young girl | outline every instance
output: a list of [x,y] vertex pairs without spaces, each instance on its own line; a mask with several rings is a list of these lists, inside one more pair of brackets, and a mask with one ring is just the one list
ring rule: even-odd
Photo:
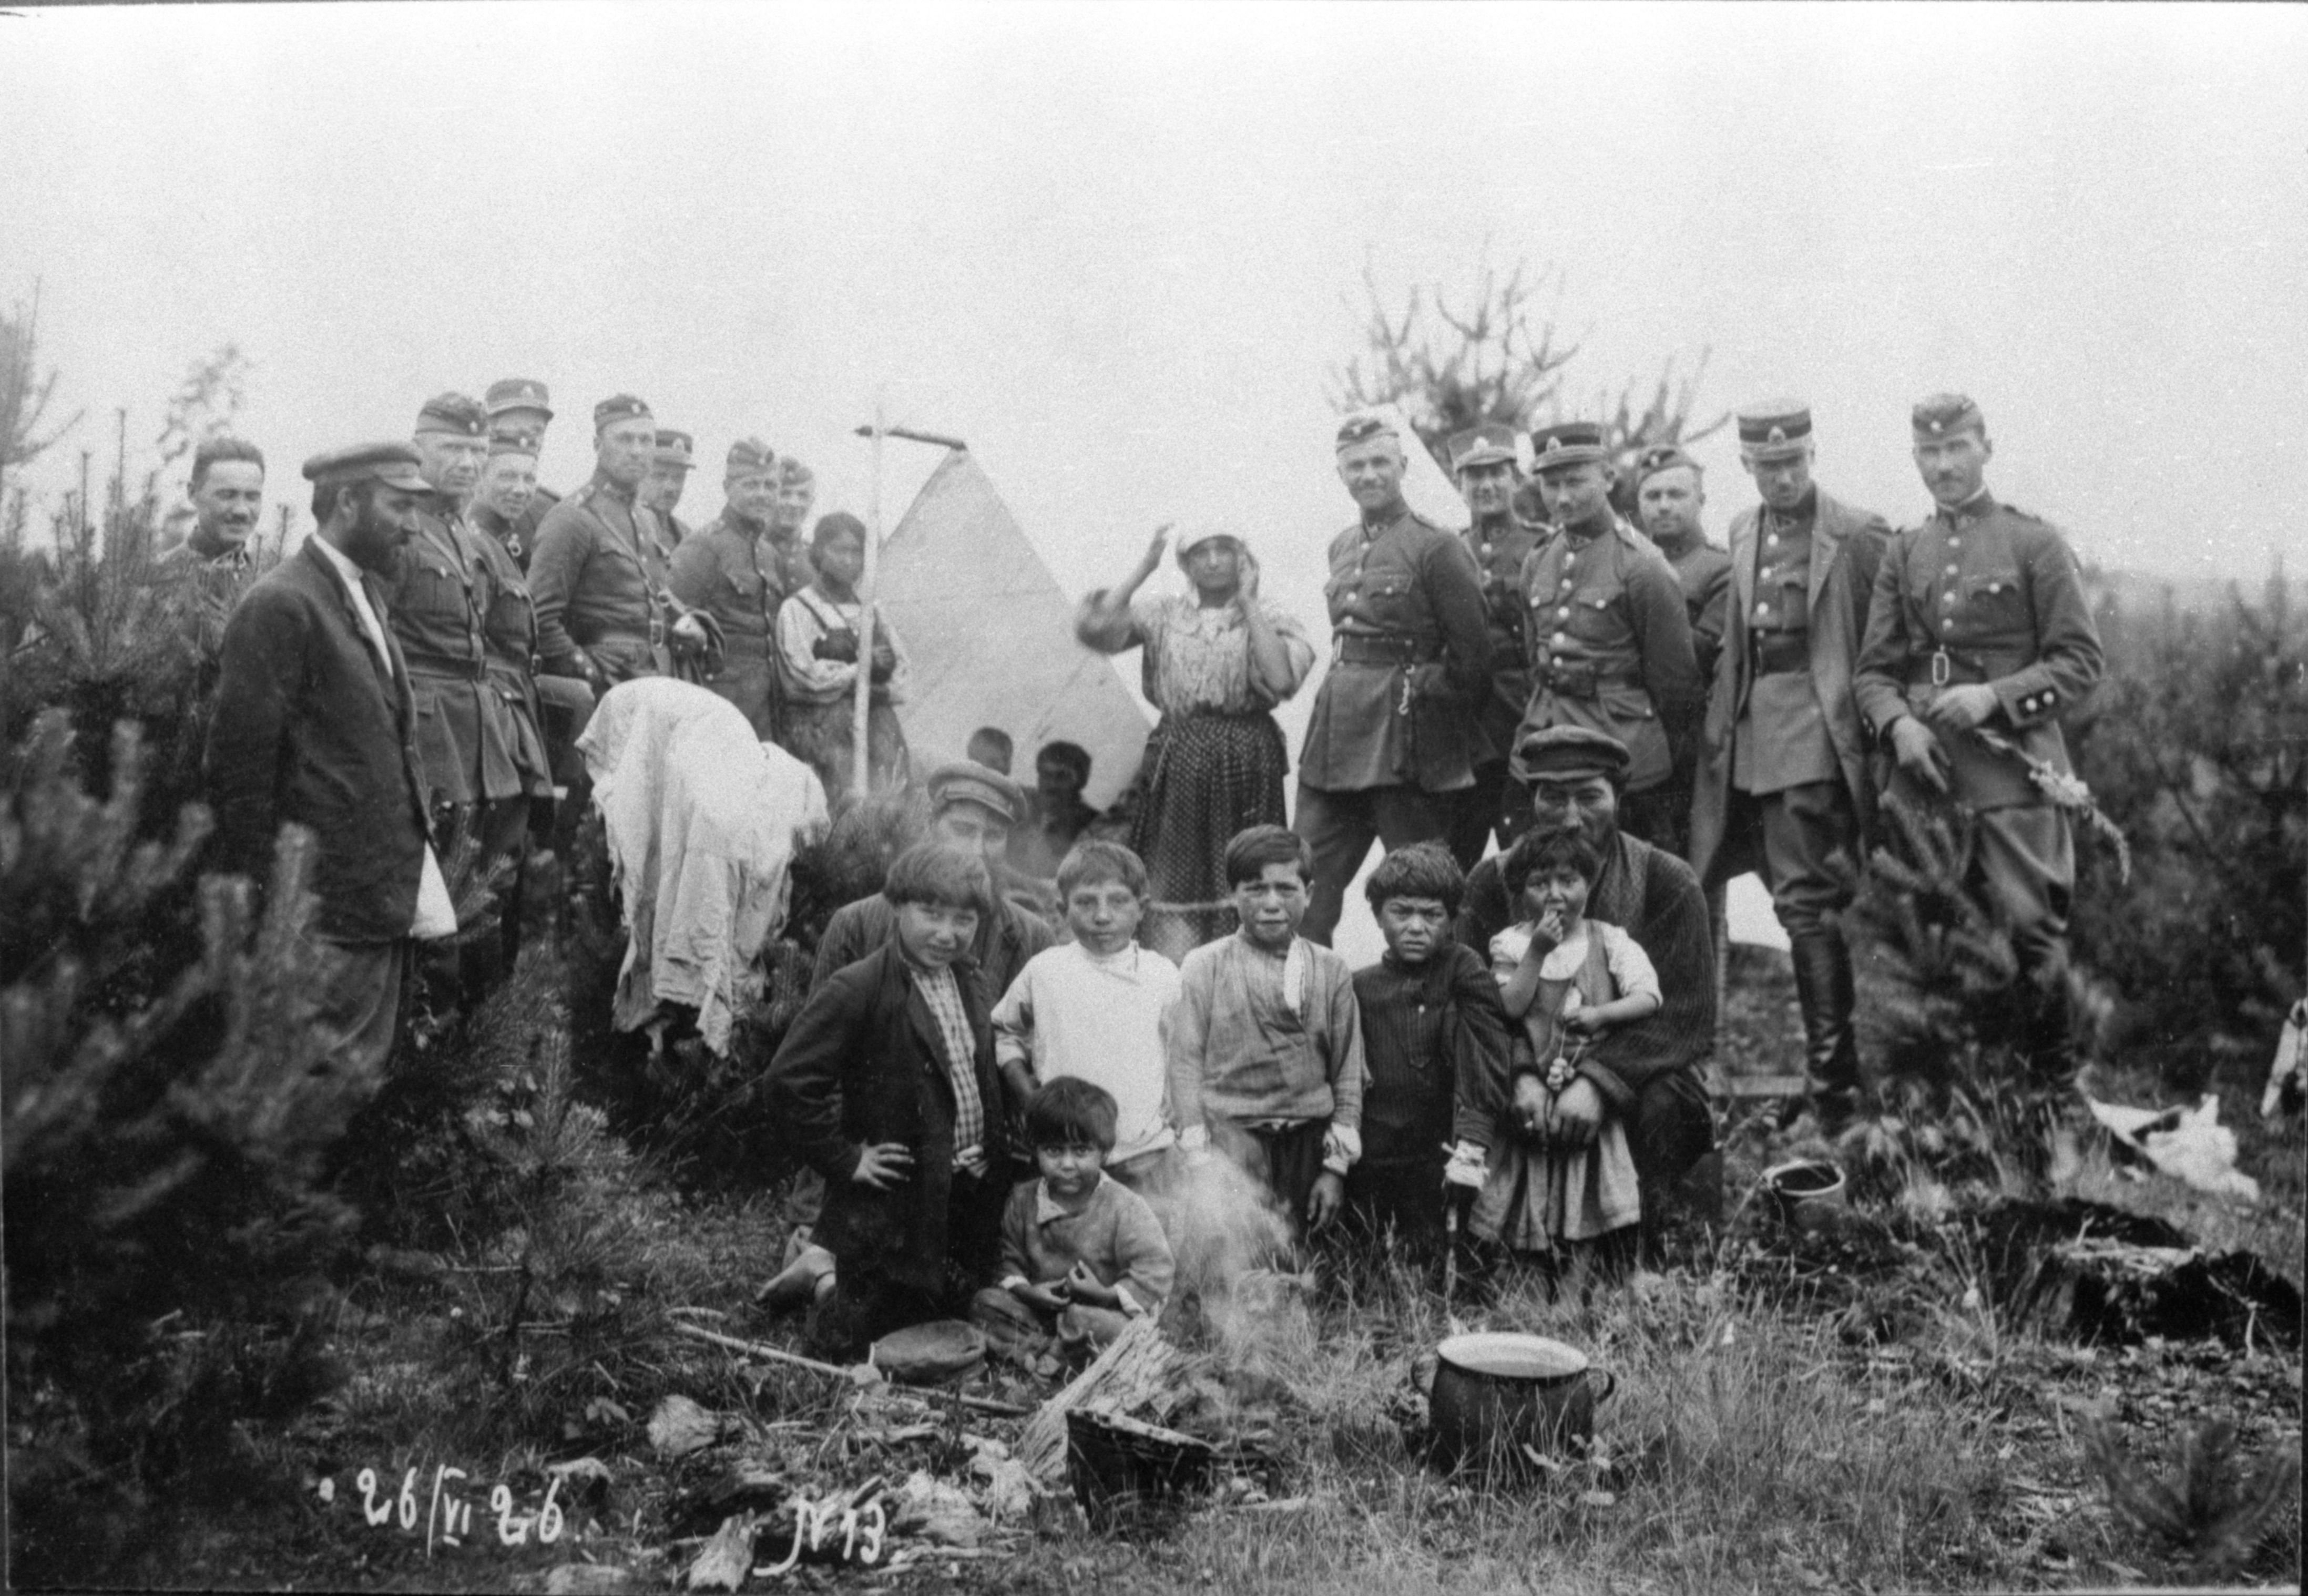
[[1633,1227],[1641,1218],[1639,1185],[1624,1128],[1617,1117],[1606,1117],[1593,1142],[1577,1145],[1561,1132],[1554,1110],[1598,1032],[1654,1014],[1663,1004],[1658,977],[1646,953],[1622,927],[1585,918],[1586,902],[1599,870],[1599,857],[1580,834],[1571,831],[1527,840],[1505,859],[1504,883],[1520,905],[1523,919],[1494,936],[1488,951],[1514,1035],[1514,1088],[1502,1138],[1505,1150],[1471,1211],[1472,1233],[1520,1253],[1557,1255]]

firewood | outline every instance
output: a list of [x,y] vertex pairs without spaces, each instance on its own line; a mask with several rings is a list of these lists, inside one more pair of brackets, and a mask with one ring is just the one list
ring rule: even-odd
[[728,1517],[691,1565],[685,1577],[685,1588],[690,1591],[737,1592],[753,1568],[757,1517],[749,1512]]
[[1019,1445],[1016,1454],[1036,1480],[1055,1485],[1065,1473],[1067,1451],[1067,1413],[1079,1408],[1124,1414],[1150,1402],[1167,1388],[1178,1356],[1150,1317],[1134,1318],[1086,1370],[1034,1413]]

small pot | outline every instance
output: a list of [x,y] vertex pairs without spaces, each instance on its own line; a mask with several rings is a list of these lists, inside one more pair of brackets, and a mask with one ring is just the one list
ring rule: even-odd
[[1583,1450],[1592,1439],[1596,1404],[1615,1392],[1615,1376],[1591,1368],[1587,1355],[1560,1342],[1519,1333],[1480,1333],[1451,1337],[1437,1348],[1437,1365],[1429,1401],[1429,1462],[1448,1471],[1465,1468],[1493,1476],[1527,1473],[1534,1467],[1524,1448],[1555,1458]]
[[1793,1221],[1807,1210],[1847,1207],[1847,1181],[1843,1171],[1833,1163],[1814,1160],[1797,1160],[1766,1169],[1762,1177],[1764,1190],[1770,1195],[1783,1221]]

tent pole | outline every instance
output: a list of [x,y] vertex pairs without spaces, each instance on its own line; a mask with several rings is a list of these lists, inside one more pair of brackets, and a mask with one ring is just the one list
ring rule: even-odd
[[886,427],[886,391],[877,394],[875,418],[872,433],[873,457],[869,533],[865,548],[860,599],[857,673],[856,677],[853,718],[853,790],[861,799],[869,794],[871,671],[874,637],[874,597],[876,593],[878,553],[883,536],[882,490],[883,443]]

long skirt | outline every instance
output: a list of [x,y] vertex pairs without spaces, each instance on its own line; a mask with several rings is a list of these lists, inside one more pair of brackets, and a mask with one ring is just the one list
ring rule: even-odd
[[1149,741],[1144,762],[1146,782],[1130,842],[1149,867],[1151,900],[1140,933],[1143,945],[1176,961],[1193,948],[1229,935],[1237,923],[1224,871],[1224,850],[1234,834],[1253,824],[1286,824],[1287,749],[1280,729],[1269,713],[1166,715]]
[[[789,703],[785,712],[786,749],[814,768],[823,785],[830,808],[837,806],[851,788],[854,761],[854,703],[847,698],[826,704]],[[874,703],[869,710],[869,789],[877,792],[905,786],[910,778],[909,753],[894,709],[885,703]]]

